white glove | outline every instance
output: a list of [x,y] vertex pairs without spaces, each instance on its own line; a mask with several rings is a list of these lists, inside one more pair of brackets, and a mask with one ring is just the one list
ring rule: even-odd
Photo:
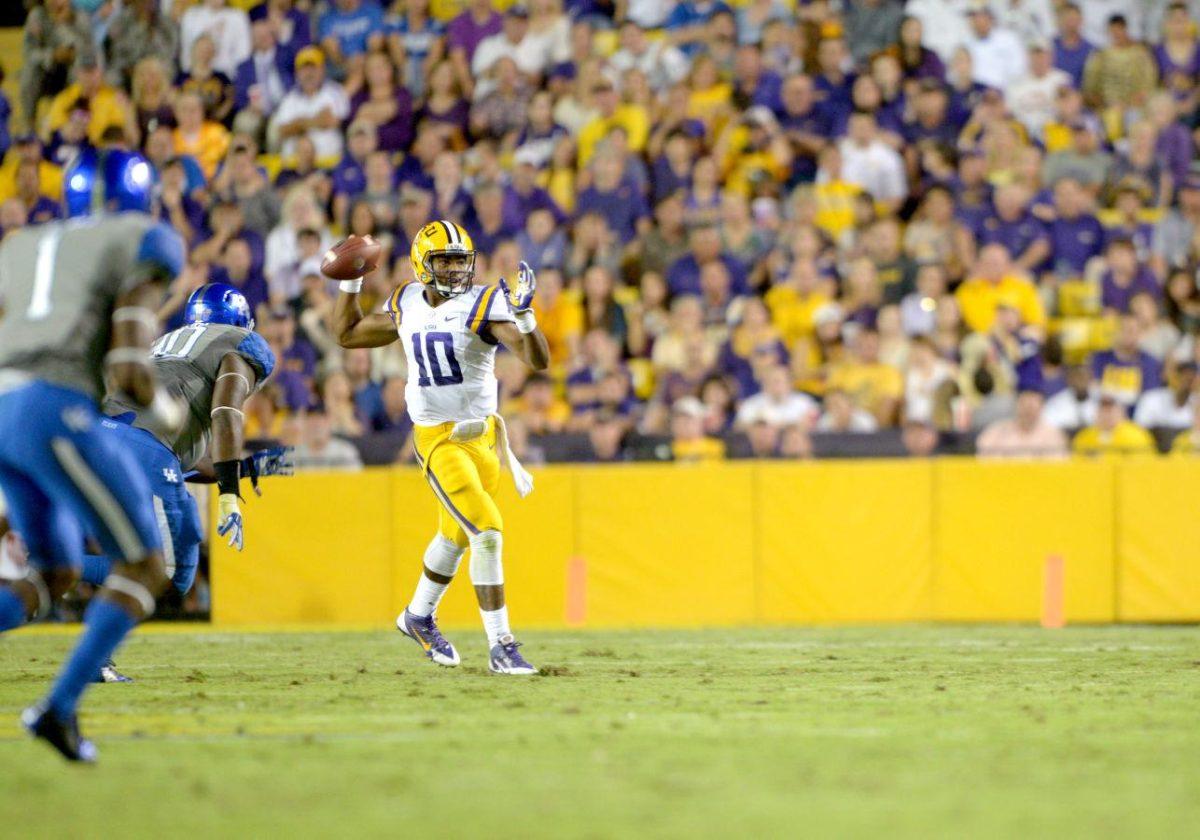
[[242,514],[240,512],[237,495],[230,493],[220,495],[218,503],[218,535],[224,537],[228,535],[228,545],[242,551],[244,543]]

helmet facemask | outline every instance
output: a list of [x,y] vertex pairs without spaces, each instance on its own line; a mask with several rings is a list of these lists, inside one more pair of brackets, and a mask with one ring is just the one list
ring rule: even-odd
[[441,296],[449,298],[463,294],[471,288],[473,282],[476,252],[465,250],[438,250],[429,252],[424,258],[422,265],[430,283]]

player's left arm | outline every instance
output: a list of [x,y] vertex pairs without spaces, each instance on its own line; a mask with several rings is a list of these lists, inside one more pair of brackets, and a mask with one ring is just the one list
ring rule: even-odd
[[513,317],[513,322],[498,321],[489,323],[489,328],[493,336],[534,370],[545,370],[549,365],[550,357],[547,339],[537,325],[532,303],[536,288],[536,276],[526,262],[521,262],[515,287],[511,289],[503,278],[499,281],[499,289]]
[[229,545],[241,550],[244,544],[242,516],[238,505],[240,498],[241,453],[243,447],[245,418],[242,405],[253,391],[258,376],[250,364],[239,355],[231,353],[224,358],[219,369],[212,396],[210,451],[219,491],[219,512],[218,535],[229,536]]

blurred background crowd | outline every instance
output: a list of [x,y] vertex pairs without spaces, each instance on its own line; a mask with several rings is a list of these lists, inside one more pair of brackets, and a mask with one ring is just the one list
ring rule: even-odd
[[85,147],[141,148],[157,167],[163,217],[190,241],[189,265],[163,310],[172,327],[190,291],[211,280],[241,287],[282,364],[248,411],[251,436],[296,443],[302,467],[346,468],[411,459],[401,348],[342,352],[328,330],[336,289],[318,273],[321,254],[342,235],[368,233],[385,243],[384,267],[366,280],[364,306],[377,306],[412,275],[407,249],[415,231],[433,217],[458,221],[475,239],[479,283],[513,276],[522,258],[538,271],[537,313],[554,355],[548,374],[533,373],[502,352],[496,366],[513,445],[526,461],[970,453],[1054,457],[1076,452],[1195,451],[1200,445],[1196,366],[1200,358],[1200,171],[1193,166],[1200,125],[1200,3],[1163,0],[743,0],[739,2],[528,0],[528,5],[474,0],[74,0],[41,0],[26,15],[22,56],[1,56],[18,93],[0,100],[0,228],[5,232],[62,216],[62,168]]

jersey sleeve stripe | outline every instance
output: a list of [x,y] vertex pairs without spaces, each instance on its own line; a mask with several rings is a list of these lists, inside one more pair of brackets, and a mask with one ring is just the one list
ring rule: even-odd
[[490,287],[480,292],[477,296],[473,305],[468,314],[467,325],[468,329],[474,330],[478,314],[481,310],[481,306],[490,289]]
[[480,307],[480,311],[475,323],[472,328],[477,334],[482,334],[482,330],[487,322],[489,312],[496,293],[496,287],[494,286],[488,289],[481,298],[482,303]]
[[395,289],[388,299],[385,307],[388,312],[394,315],[400,313],[400,299],[404,289],[407,284],[402,284]]

